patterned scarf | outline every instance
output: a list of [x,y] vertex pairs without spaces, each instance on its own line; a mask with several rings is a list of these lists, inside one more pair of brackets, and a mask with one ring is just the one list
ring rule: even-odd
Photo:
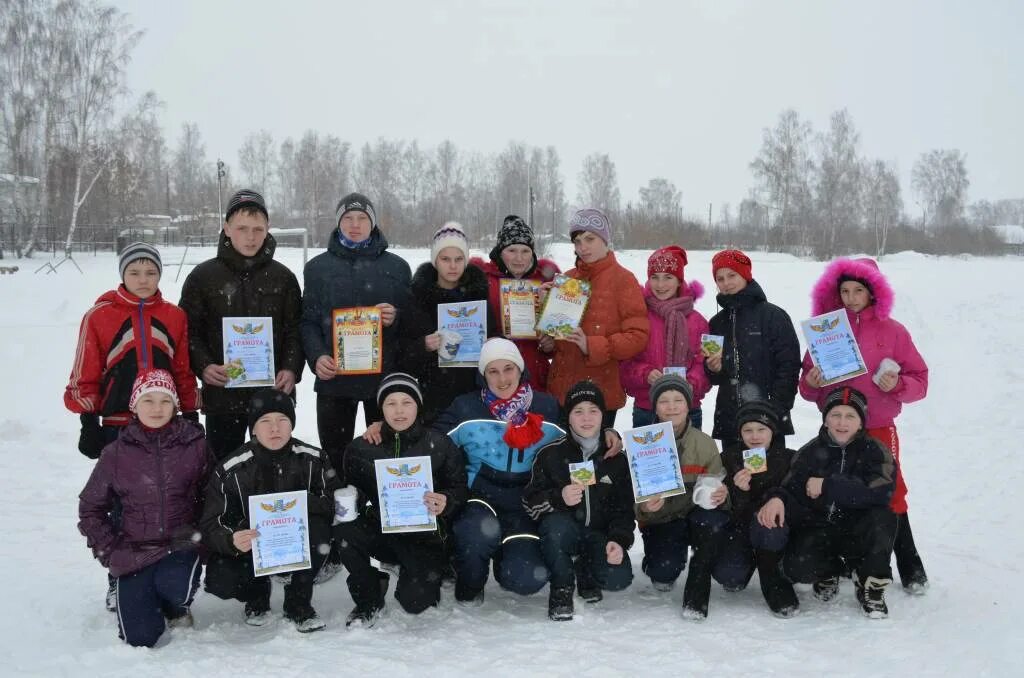
[[529,383],[523,382],[509,399],[502,399],[485,387],[480,396],[494,418],[508,423],[503,438],[513,449],[526,449],[543,438],[542,424],[544,419],[539,415],[528,411],[533,399],[533,391]]
[[653,295],[645,299],[648,307],[665,320],[665,337],[666,365],[671,366],[688,366],[692,357],[689,344],[689,338],[686,317],[693,310],[694,300],[692,296],[680,296],[661,301]]
[[365,240],[357,242],[349,239],[345,236],[339,228],[337,231],[340,244],[348,249],[357,250],[364,249],[370,246],[373,240],[373,236],[372,229],[370,235]]

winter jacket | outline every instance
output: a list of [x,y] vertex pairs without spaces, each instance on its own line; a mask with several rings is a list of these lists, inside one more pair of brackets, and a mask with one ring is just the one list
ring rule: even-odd
[[[456,396],[479,389],[477,367],[439,367],[437,352],[428,352],[424,346],[424,337],[438,331],[437,304],[488,299],[487,281],[483,273],[474,266],[468,265],[456,289],[448,290],[437,287],[437,269],[429,262],[419,266],[412,280],[410,309],[401,325],[402,350],[399,359],[399,369],[412,374],[418,378],[424,398],[421,414],[423,421],[428,424],[450,405]],[[487,329],[490,336],[494,326],[492,310],[488,304]]]
[[[841,384],[861,391],[868,400],[866,429],[893,425],[904,404],[921,400],[926,396],[928,385],[928,368],[905,327],[890,317],[895,295],[887,280],[879,271],[875,262],[869,259],[840,259],[830,264],[815,286],[812,295],[812,316],[843,308],[838,291],[840,277],[845,274],[868,282],[874,297],[874,303],[858,313],[847,311],[851,326],[868,370],[866,374],[845,381]],[[814,367],[810,355],[805,352],[799,389],[802,398],[817,403],[820,410],[829,392],[838,385],[816,389],[807,384],[807,374]],[[871,380],[884,358],[890,358],[900,365],[899,381],[892,391],[884,392]]]
[[633,274],[619,264],[613,252],[609,252],[604,258],[593,264],[588,264],[578,261],[578,267],[567,271],[568,277],[591,281],[591,296],[582,321],[582,328],[588,339],[588,354],[584,355],[578,346],[566,340],[556,341],[553,361],[548,380],[548,390],[562,403],[567,391],[577,382],[588,379],[596,383],[604,394],[607,410],[615,410],[625,406],[626,396],[620,383],[619,362],[633,358],[647,346],[649,331],[647,310],[642,291]]
[[[844,446],[837,444],[823,425],[817,437],[799,449],[793,457],[790,470],[779,489],[769,491],[769,497],[779,497],[784,501],[786,509],[786,523],[792,527],[821,526],[840,522],[860,510],[888,506],[895,487],[896,467],[892,454],[885,446],[861,431]],[[817,499],[807,497],[806,485],[809,478],[823,478],[822,493]]]
[[[676,444],[686,493],[669,497],[664,500],[664,504],[657,512],[649,512],[644,509],[644,503],[634,504],[638,522],[642,525],[665,523],[685,518],[695,506],[692,496],[695,485],[701,475],[721,475],[725,470],[715,442],[706,434],[687,423],[682,434],[676,437]],[[726,509],[730,506],[727,499],[718,509]]]
[[732,507],[733,523],[738,529],[747,530],[754,516],[768,499],[771,492],[779,488],[790,469],[792,458],[795,452],[784,447],[782,436],[774,436],[771,444],[766,451],[767,461],[767,469],[760,473],[752,473],[750,483],[750,489],[746,491],[741,490],[735,485],[734,478],[735,474],[744,469],[743,453],[748,447],[741,442],[732,445],[722,452],[722,461],[725,468],[726,475],[723,481],[728,488]]
[[580,525],[605,533],[609,541],[615,541],[627,551],[633,543],[635,526],[632,485],[625,455],[618,454],[609,459],[604,459],[606,448],[603,434],[599,436],[599,448],[589,457],[594,463],[596,483],[585,487],[582,501],[574,507],[567,506],[562,497],[562,489],[570,483],[569,464],[582,462],[589,459],[571,434],[541,448],[534,459],[530,480],[524,491],[523,503],[530,517],[539,521],[543,515],[555,512],[569,512]]
[[[650,337],[645,349],[634,357],[620,363],[620,380],[627,394],[635,398],[635,407],[647,410],[654,410],[649,395],[650,386],[646,376],[654,369],[663,370],[667,366],[666,333],[665,320],[655,311],[648,309],[648,319],[650,326]],[[710,382],[704,369],[701,348],[701,335],[709,332],[707,320],[698,311],[693,310],[686,316],[689,345],[692,355],[688,364],[681,366],[687,368],[686,378],[694,390],[691,409],[699,409],[703,398],[710,389]],[[699,282],[690,281],[686,293],[696,301],[702,297],[704,288]],[[648,284],[643,289],[644,300],[654,296]]]
[[[296,276],[283,264],[272,259],[277,245],[272,235],[268,234],[262,248],[253,257],[244,257],[233,248],[228,237],[222,231],[216,257],[199,264],[188,276],[183,285],[180,303],[188,316],[189,344],[192,369],[200,380],[206,366],[224,364],[222,320],[226,317],[271,317],[273,321],[273,336],[275,371],[291,370],[300,381],[304,364],[299,326],[302,310],[300,289]],[[242,414],[246,412],[252,392],[246,388],[224,388],[203,383],[203,409],[208,414]]]
[[186,412],[197,411],[200,406],[199,393],[189,363],[187,318],[182,309],[163,299],[159,291],[144,301],[128,292],[123,284],[116,289],[101,295],[94,306],[83,316],[73,367],[64,396],[65,406],[74,413],[102,415],[104,424],[110,426],[126,426],[132,419],[128,406],[135,379],[141,369],[165,369],[173,375],[182,410]]
[[236,550],[231,536],[237,531],[250,529],[248,500],[251,495],[306,490],[308,494],[307,510],[311,519],[315,516],[330,523],[334,514],[334,490],[341,486],[326,456],[320,450],[293,437],[282,449],[275,451],[267,450],[254,439],[241,446],[235,453],[217,465],[205,488],[205,506],[200,525],[204,544],[216,553],[233,556],[249,555]]
[[406,318],[409,307],[410,268],[404,260],[387,250],[388,242],[378,228],[371,230],[369,246],[358,249],[347,248],[339,242],[337,229],[331,231],[327,251],[307,262],[304,272],[303,312],[301,326],[302,341],[307,362],[314,373],[317,359],[324,355],[333,357],[332,310],[389,303],[396,308],[397,314],[392,326],[383,327],[383,358],[381,374],[337,376],[327,381],[316,378],[314,389],[317,393],[356,400],[373,400],[382,375],[395,370],[399,348],[399,328]]
[[[202,428],[196,423],[177,417],[159,430],[147,430],[136,420],[122,429],[117,440],[105,448],[79,497],[79,527],[94,555],[116,577],[131,574],[157,562],[173,551],[197,548],[195,537],[202,508],[202,493],[213,462],[209,453]],[[115,528],[109,515],[117,500],[122,509],[119,528]]]
[[[381,428],[382,443],[376,446],[360,438],[354,439],[345,449],[343,482],[355,486],[359,493],[360,513],[379,525],[378,489],[375,464],[376,460],[421,456],[430,457],[434,491],[447,497],[445,508],[439,517],[445,523],[455,516],[466,501],[468,492],[464,457],[460,449],[443,433],[427,429],[418,423],[403,432],[396,432],[385,422]],[[416,534],[437,537],[437,532]]]
[[[513,339],[524,360],[528,381],[536,391],[546,391],[551,357],[539,350],[538,340],[522,339]],[[500,280],[514,277],[502,272],[496,263],[478,258],[472,258],[470,264],[478,267],[485,273],[488,283],[488,308],[492,309],[495,325],[492,336],[502,336],[502,324],[500,318]],[[560,270],[556,263],[549,259],[539,259],[536,266],[523,278],[543,282],[550,282]]]
[[710,334],[724,336],[722,368],[718,374],[705,369],[712,385],[718,385],[712,437],[720,439],[737,438],[736,415],[740,404],[752,400],[767,400],[777,408],[781,423],[781,435],[794,434],[790,415],[796,395],[800,361],[799,341],[789,316],[783,309],[768,302],[760,285],[752,279],[744,289],[733,295],[717,295],[718,304],[724,308],[709,321]]
[[535,532],[535,526],[524,510],[522,500],[523,490],[529,481],[533,463],[538,450],[566,433],[553,422],[559,421],[559,409],[557,403],[549,394],[535,391],[530,411],[543,417],[543,436],[537,443],[525,449],[513,449],[502,439],[508,424],[495,418],[484,403],[479,391],[457,397],[450,407],[436,419],[432,427],[436,431],[445,432],[462,451],[466,461],[467,480],[471,499],[485,503],[501,521],[504,535]]

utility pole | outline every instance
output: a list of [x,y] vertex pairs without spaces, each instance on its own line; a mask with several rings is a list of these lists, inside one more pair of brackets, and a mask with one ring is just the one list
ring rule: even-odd
[[225,164],[222,160],[218,159],[216,164],[217,168],[218,190],[218,211],[221,216],[224,212],[222,201],[222,180],[226,174],[225,169]]

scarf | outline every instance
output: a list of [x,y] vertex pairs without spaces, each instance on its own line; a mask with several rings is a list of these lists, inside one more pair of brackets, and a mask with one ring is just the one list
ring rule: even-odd
[[502,399],[486,388],[482,389],[480,396],[494,418],[508,423],[502,439],[514,449],[526,449],[541,440],[543,436],[542,424],[544,419],[539,415],[528,411],[533,399],[533,391],[529,383],[523,382],[509,399]]
[[580,436],[570,429],[570,433],[575,441],[579,444],[585,458],[590,458],[597,452],[600,441],[600,433],[591,438],[585,438]]
[[665,320],[665,340],[666,366],[688,366],[692,357],[690,349],[686,316],[693,310],[694,300],[692,296],[680,296],[664,300],[660,300],[652,295],[646,298],[647,307]]
[[364,240],[358,242],[348,239],[338,227],[337,231],[340,244],[348,249],[357,250],[366,248],[370,246],[373,240],[373,232]]

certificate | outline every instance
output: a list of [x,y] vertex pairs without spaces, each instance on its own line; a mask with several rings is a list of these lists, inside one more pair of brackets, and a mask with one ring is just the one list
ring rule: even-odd
[[424,502],[424,493],[433,491],[433,482],[430,456],[417,456],[375,460],[375,466],[382,533],[391,533],[431,531],[436,529],[436,517],[429,513]]
[[268,386],[275,386],[273,327],[272,317],[223,317],[222,321],[223,353],[225,367],[229,380],[224,388],[238,388]]
[[294,491],[250,496],[248,502],[250,528],[259,531],[259,536],[252,541],[252,557],[255,577],[311,568],[311,558],[308,529],[307,491]]
[[636,503],[686,493],[671,421],[624,431],[623,435],[624,445],[633,484],[633,490]]
[[808,351],[814,365],[821,369],[824,386],[856,377],[867,373],[867,368],[854,335],[845,308],[803,320],[801,325],[808,347]]
[[578,484],[586,486],[597,484],[594,463],[591,459],[583,462],[568,464],[570,480],[573,484]]
[[503,278],[499,282],[503,336],[510,339],[523,338],[535,339],[537,335],[536,329],[539,307],[539,298],[540,282],[536,280]]
[[767,456],[765,448],[759,447],[745,450],[742,453],[744,468],[752,474],[762,473],[768,470],[767,463]]
[[535,329],[558,340],[564,339],[580,325],[591,295],[591,284],[587,281],[570,278],[562,273],[554,277],[554,285],[549,291]]
[[682,366],[666,366],[662,369],[663,374],[676,374],[680,376],[685,379],[687,374],[687,368]]
[[438,350],[438,365],[444,367],[477,367],[483,344],[486,340],[487,330],[487,301],[480,300],[437,305],[438,325],[438,332],[441,338],[441,344]]
[[356,307],[352,308],[336,309],[332,312],[332,328],[334,356],[337,374],[344,375],[379,374],[382,368],[382,321],[380,309],[373,307]]
[[724,336],[720,335],[702,334],[700,339],[702,348],[705,350],[708,355],[713,355],[722,352],[724,345]]

